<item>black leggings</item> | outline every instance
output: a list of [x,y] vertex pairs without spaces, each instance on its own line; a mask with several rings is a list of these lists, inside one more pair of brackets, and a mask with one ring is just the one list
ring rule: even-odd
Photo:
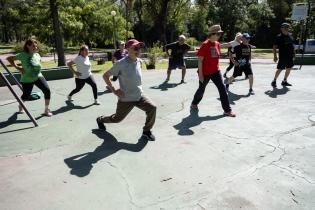
[[72,89],[71,93],[68,95],[71,96],[77,93],[84,87],[85,83],[89,84],[92,88],[94,97],[94,99],[97,99],[97,88],[96,83],[92,75],[86,79],[83,79],[75,78],[76,87],[73,91]]
[[226,68],[226,72],[230,71],[232,69],[234,65],[234,63],[230,60],[229,66]]
[[219,71],[215,73],[210,75],[204,76],[204,81],[202,82],[199,81],[199,87],[196,92],[194,96],[194,98],[192,102],[193,105],[198,105],[202,99],[205,91],[205,88],[211,79],[216,86],[219,92],[221,103],[222,107],[225,112],[227,112],[231,111],[231,109],[228,97],[226,90],[226,88],[223,82],[222,76],[220,71]]
[[51,95],[51,93],[47,82],[45,78],[43,77],[39,77],[35,82],[27,83],[21,82],[23,90],[23,93],[21,97],[22,100],[25,101],[29,100],[29,97],[32,91],[34,85],[36,85],[44,94],[44,98],[46,99],[50,99]]

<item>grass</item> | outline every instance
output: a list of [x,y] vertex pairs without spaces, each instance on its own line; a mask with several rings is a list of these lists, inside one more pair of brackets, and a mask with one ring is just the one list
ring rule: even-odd
[[14,45],[10,44],[0,44],[0,54],[2,54],[13,53],[14,51]]
[[[272,49],[259,48],[255,48],[253,49],[252,50],[252,56],[253,58],[268,59],[272,59],[273,57]],[[227,54],[227,49],[225,48],[221,50],[222,55],[223,54]]]
[[[106,61],[105,64],[99,65],[98,66],[97,61],[91,61],[92,65],[92,72],[95,73],[102,73],[109,69],[111,66],[112,68],[112,62],[110,61]],[[52,68],[56,68],[58,64],[53,61],[46,61],[41,63],[43,69]],[[169,62],[162,60],[164,61],[157,62],[156,66],[156,70],[165,69],[167,69],[168,63]],[[4,61],[4,62],[7,66],[11,72],[17,72],[17,70],[13,67],[5,60]],[[145,65],[143,62],[142,68],[143,70],[147,70]],[[0,67],[0,71],[4,71],[4,69]]]

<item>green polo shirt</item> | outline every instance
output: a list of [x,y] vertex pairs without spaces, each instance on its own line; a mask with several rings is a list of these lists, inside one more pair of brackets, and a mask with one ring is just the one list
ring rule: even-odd
[[21,52],[16,55],[17,60],[20,60],[22,65],[23,70],[24,68],[24,72],[21,76],[21,80],[20,81],[24,83],[30,83],[34,82],[40,77],[42,77],[41,70],[41,66],[40,62],[41,58],[39,54],[38,53],[30,54],[25,52]]

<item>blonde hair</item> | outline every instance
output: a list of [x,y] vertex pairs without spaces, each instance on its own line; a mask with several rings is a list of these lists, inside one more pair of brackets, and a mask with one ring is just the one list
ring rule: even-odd
[[239,32],[235,35],[235,40],[239,37],[243,35],[241,34],[243,33]]

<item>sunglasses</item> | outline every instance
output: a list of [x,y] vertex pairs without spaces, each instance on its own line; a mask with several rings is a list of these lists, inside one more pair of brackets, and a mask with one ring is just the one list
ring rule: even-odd
[[133,47],[132,49],[135,51],[139,51],[140,49],[140,47]]

